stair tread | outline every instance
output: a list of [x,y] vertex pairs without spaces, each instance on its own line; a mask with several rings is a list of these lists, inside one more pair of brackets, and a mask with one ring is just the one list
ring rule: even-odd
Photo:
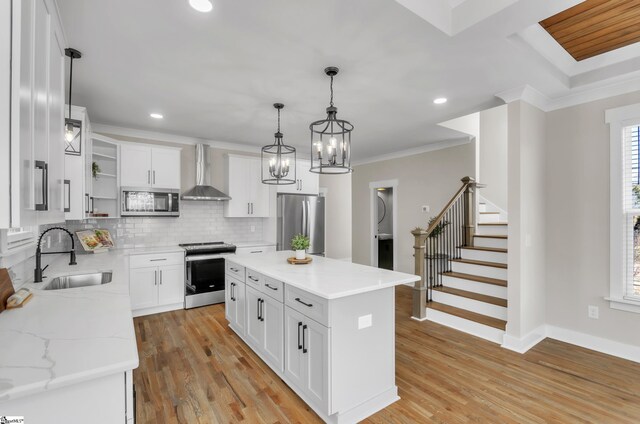
[[470,299],[503,307],[507,307],[507,299],[504,299],[496,297],[473,292],[449,287],[442,286],[433,289],[433,290],[457,296],[464,297]]
[[507,280],[505,280],[475,275],[450,271],[442,272],[441,275],[455,278],[468,280],[473,281],[500,286],[507,287],[508,283]]
[[462,246],[461,249],[472,250],[484,251],[495,252],[504,253],[508,253],[508,249],[504,248],[485,247],[479,246]]
[[461,259],[452,259],[451,262],[454,262],[470,264],[475,265],[492,267],[496,268],[507,269],[507,264],[506,264],[495,262],[484,261],[468,259],[464,259],[460,258]]
[[484,223],[478,223],[478,225],[483,226],[506,226],[509,224],[506,222],[486,222]]
[[506,239],[509,237],[506,235],[497,235],[479,234],[474,234],[474,237],[485,238],[491,238],[502,239]]
[[480,214],[500,214],[500,212],[488,211],[481,211]]
[[465,319],[501,330],[506,330],[506,321],[473,312],[436,302],[429,302],[426,307]]

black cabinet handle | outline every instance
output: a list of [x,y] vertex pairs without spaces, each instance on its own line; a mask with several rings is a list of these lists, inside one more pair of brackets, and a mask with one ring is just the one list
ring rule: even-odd
[[69,180],[64,180],[65,192],[64,212],[71,212],[70,198],[71,192],[71,181]]
[[248,278],[255,282],[258,282],[259,280],[252,276],[248,276]]
[[270,285],[268,283],[264,285],[266,286],[264,287],[266,287],[272,290],[276,291],[279,289],[276,287],[274,287]]
[[297,338],[298,346],[298,350],[302,349],[303,345],[302,347],[300,335],[300,330],[302,326],[302,322],[299,322],[298,325]]
[[260,322],[261,318],[260,313],[261,300],[259,297],[257,300],[257,318]]
[[234,289],[235,283],[231,282],[230,285],[230,298],[233,302],[234,301],[236,300],[234,296]]
[[306,344],[305,332],[307,329],[308,328],[307,325],[303,325],[302,332],[302,341],[303,353],[307,353],[308,351]]
[[296,301],[308,307],[312,307],[313,305],[314,304],[306,303],[304,301],[300,300],[300,298],[295,298]]
[[238,272],[239,270],[236,268],[230,267],[229,269],[234,272]]
[[264,322],[264,299],[260,299],[260,320]]
[[41,191],[42,197],[42,203],[35,203],[35,210],[40,211],[48,211],[48,164],[43,161],[35,161],[35,169],[42,170],[42,193]]

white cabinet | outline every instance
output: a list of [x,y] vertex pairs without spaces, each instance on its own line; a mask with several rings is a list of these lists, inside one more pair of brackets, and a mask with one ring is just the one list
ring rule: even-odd
[[0,186],[0,228],[6,228],[10,226],[11,216],[10,190],[11,172],[11,157],[10,138],[11,132],[10,117],[11,69],[11,2],[4,1],[0,3],[0,99],[4,99],[0,103],[0,181],[4,182]]
[[284,336],[283,317],[284,307],[282,303],[270,297],[250,286],[246,285],[246,307],[247,311],[246,330],[246,336],[250,344],[269,362],[271,366],[282,371],[284,360],[283,344]]
[[319,191],[319,174],[310,172],[310,161],[302,160],[296,160],[296,180],[295,184],[281,185],[277,186],[277,193],[303,194],[318,195]]
[[90,134],[89,129],[90,127],[88,115],[86,109],[82,107],[72,106],[70,119],[80,121],[80,155],[69,155],[65,154],[64,159],[65,164],[64,168],[65,172],[65,220],[81,220],[86,217],[87,205],[85,201],[85,193],[89,193],[89,188],[90,180],[87,179],[85,169],[87,158],[87,153],[90,159],[91,154],[87,152],[87,146],[89,142]]
[[243,334],[245,333],[245,322],[246,316],[245,309],[246,305],[245,294],[245,283],[227,275],[225,277],[225,315],[231,326],[236,332]]
[[241,247],[237,247],[235,254],[254,254],[270,252],[275,252],[276,248],[275,244],[266,244],[264,245],[247,246]]
[[154,254],[132,255],[130,259],[130,266],[129,279],[131,303],[134,316],[139,316],[179,309],[184,307],[185,272],[184,267],[184,253],[169,253],[167,254]]
[[147,145],[126,143],[121,145],[121,173],[120,177],[122,186],[133,187],[150,187],[172,189],[180,189],[180,149],[153,147]]
[[231,199],[224,204],[224,217],[269,217],[269,185],[262,184],[261,177],[260,158],[256,157],[251,157],[231,155],[227,155],[226,159],[227,179],[226,190]]

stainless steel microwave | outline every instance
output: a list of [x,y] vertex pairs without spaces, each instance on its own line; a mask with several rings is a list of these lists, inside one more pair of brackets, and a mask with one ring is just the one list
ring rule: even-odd
[[175,217],[179,216],[179,190],[171,189],[162,189],[139,187],[122,187],[121,192],[121,216],[164,216]]

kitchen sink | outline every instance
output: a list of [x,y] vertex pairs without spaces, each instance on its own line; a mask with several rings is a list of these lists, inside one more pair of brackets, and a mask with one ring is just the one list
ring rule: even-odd
[[101,272],[95,273],[74,275],[55,277],[43,290],[58,290],[62,289],[82,287],[106,284],[112,282],[112,272]]

